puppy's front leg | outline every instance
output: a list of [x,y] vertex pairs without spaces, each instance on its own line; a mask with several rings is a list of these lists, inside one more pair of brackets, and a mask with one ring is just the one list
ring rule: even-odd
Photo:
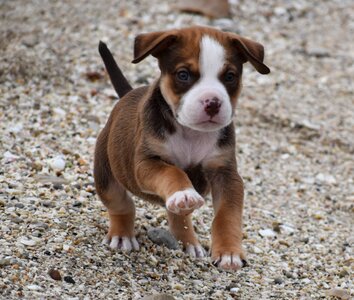
[[229,270],[236,270],[242,267],[242,261],[245,257],[242,248],[242,221],[243,199],[244,194],[243,189],[243,182],[236,170],[236,163],[224,167],[220,167],[213,171],[214,175],[211,182],[212,188],[213,203],[215,215],[212,225],[212,253],[211,253],[213,262],[221,268]]
[[144,159],[137,164],[135,172],[137,181],[139,186],[143,192],[155,194],[165,200],[166,208],[172,213],[180,215],[187,215],[204,204],[204,200],[196,191],[186,173],[177,167],[166,163],[158,159]]

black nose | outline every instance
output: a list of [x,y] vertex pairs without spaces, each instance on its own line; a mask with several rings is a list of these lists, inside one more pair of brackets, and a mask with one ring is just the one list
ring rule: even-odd
[[215,97],[210,100],[211,99],[207,99],[204,101],[205,105],[204,109],[205,111],[211,118],[217,114],[218,114],[221,104],[219,99]]

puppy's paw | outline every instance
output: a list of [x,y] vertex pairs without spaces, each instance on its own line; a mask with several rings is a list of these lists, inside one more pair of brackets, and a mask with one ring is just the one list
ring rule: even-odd
[[216,256],[212,256],[212,260],[214,265],[224,270],[235,271],[240,269],[247,264],[246,260],[243,258],[243,254],[229,253],[223,253]]
[[198,243],[199,244],[193,245],[187,245],[185,249],[185,253],[189,254],[192,257],[198,258],[202,258],[206,256],[206,252],[204,248]]
[[114,236],[110,237],[107,235],[102,242],[104,244],[109,245],[110,248],[114,250],[121,250],[129,252],[133,250],[138,251],[139,249],[139,245],[135,237],[126,237]]
[[196,209],[200,208],[204,203],[205,202],[203,198],[196,192],[194,188],[190,188],[182,191],[178,191],[173,194],[167,199],[166,204],[167,209],[171,212],[178,215],[187,215],[192,212]]

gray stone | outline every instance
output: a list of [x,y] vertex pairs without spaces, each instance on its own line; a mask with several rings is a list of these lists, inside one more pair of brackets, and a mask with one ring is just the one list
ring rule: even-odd
[[68,181],[63,178],[51,175],[45,174],[40,174],[35,177],[36,181],[37,181],[44,184],[51,184],[55,185],[68,184]]
[[8,258],[3,258],[5,259],[0,259],[0,267],[2,267],[7,266],[11,264],[11,260]]
[[176,299],[172,296],[167,294],[156,294],[152,295],[144,296],[144,297],[140,299],[142,300],[172,300]]
[[20,208],[20,209],[24,208],[24,204],[22,203],[16,203],[15,206],[16,208]]
[[174,236],[168,231],[164,229],[160,228],[150,228],[147,233],[150,240],[159,245],[163,245],[170,249],[178,249],[179,247],[178,243]]
[[284,282],[282,278],[278,277],[274,279],[274,283],[277,284],[282,284]]

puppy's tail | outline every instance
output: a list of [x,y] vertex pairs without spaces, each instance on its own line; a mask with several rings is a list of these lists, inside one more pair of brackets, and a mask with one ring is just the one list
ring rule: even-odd
[[100,40],[98,49],[102,59],[104,63],[114,88],[120,98],[121,98],[130,91],[133,89],[127,80],[118,66],[106,44],[101,41]]

